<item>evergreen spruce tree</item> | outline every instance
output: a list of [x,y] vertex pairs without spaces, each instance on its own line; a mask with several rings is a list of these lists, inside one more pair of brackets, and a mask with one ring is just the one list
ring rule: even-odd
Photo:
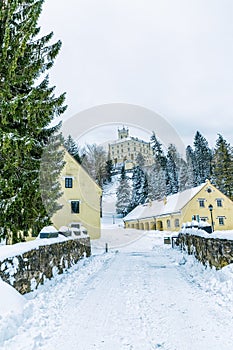
[[233,152],[232,148],[228,142],[221,136],[223,135],[218,135],[218,137],[214,151],[213,158],[213,180],[217,188],[221,191],[231,199],[233,200]]
[[[47,72],[52,66],[61,46],[60,41],[51,45],[49,43],[52,37],[52,33],[40,38],[37,24],[39,16],[42,10],[43,0],[6,0],[0,2],[0,190],[0,208],[1,236],[6,237],[10,234],[14,243],[20,239],[19,232],[21,233],[21,239],[31,231],[36,234],[44,225],[49,224],[53,210],[48,214],[42,199],[39,177],[42,156],[45,148],[52,140],[57,147],[60,137],[55,135],[59,129],[59,125],[53,127],[49,126],[54,117],[61,115],[64,111],[64,95],[55,98],[54,87],[50,87]],[[60,192],[57,173],[55,171],[50,190],[50,200],[55,202]],[[56,166],[55,161],[61,164],[62,154],[53,151],[49,154],[57,154],[52,165]],[[54,211],[58,206],[54,205]]]
[[82,162],[82,160],[79,154],[79,148],[77,144],[70,134],[65,141],[64,144],[64,146],[69,153],[69,154],[73,156],[80,165]]
[[148,196],[148,187],[147,176],[143,170],[138,166],[136,166],[133,171],[132,182],[133,182],[132,187],[132,196],[130,206],[130,210],[132,210],[137,206],[140,204],[144,204]]
[[157,162],[164,168],[166,167],[166,158],[163,151],[162,146],[162,145],[157,138],[154,131],[153,133],[152,131],[152,135],[150,140],[151,142],[151,146],[154,157]]
[[197,185],[196,179],[197,177],[195,165],[195,158],[193,150],[191,146],[189,144],[186,149],[186,154],[187,172],[187,181],[186,186],[187,190],[189,188],[196,187]]
[[106,180],[107,182],[111,182],[112,181],[112,177],[113,167],[114,169],[112,158],[111,160],[109,156],[108,159],[106,162]]
[[161,165],[156,161],[148,172],[147,174],[148,182],[148,199],[153,200],[159,200],[165,197],[167,192],[167,189],[165,172]]
[[167,195],[174,194],[178,192],[179,190],[179,177],[178,179],[179,173],[179,163],[180,161],[178,153],[175,146],[171,144],[170,144],[168,148],[167,159],[166,163],[167,183]]
[[123,214],[124,216],[128,213],[130,205],[131,191],[129,184],[129,180],[125,172],[125,168],[123,165],[121,172],[121,176],[118,188],[116,193],[117,197],[116,206],[116,210],[117,214]]
[[149,193],[149,190],[148,177],[146,172],[144,172],[143,180],[142,185],[142,198],[141,202],[144,203],[147,201]]
[[136,157],[136,161],[135,159],[136,165],[137,165],[141,167],[142,168],[144,167],[145,163],[145,159],[142,154],[143,153],[139,152]]
[[168,183],[169,181],[168,176],[167,165],[167,161],[166,157],[162,148],[162,144],[159,141],[155,134],[155,132],[153,132],[151,138],[151,147],[153,152],[154,158],[154,163],[149,174],[148,178],[149,196],[150,199],[160,199],[164,197],[169,192]]
[[196,177],[195,181],[197,185],[199,185],[205,182],[206,179],[210,179],[212,171],[211,168],[212,157],[212,153],[208,145],[208,143],[206,139],[201,135],[199,131],[197,131],[197,132],[194,139],[194,148],[195,170]]
[[186,162],[181,158],[180,162],[179,177],[179,192],[183,191],[194,186],[191,185],[190,187],[189,182],[188,167]]

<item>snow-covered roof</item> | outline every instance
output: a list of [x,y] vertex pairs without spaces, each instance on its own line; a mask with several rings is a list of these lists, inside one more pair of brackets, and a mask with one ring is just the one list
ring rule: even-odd
[[121,139],[118,139],[114,141],[108,143],[111,145],[122,143],[129,141],[134,141],[146,144],[149,144],[149,142],[147,142],[136,137],[129,136]]
[[129,213],[124,219],[124,221],[136,220],[145,218],[156,217],[163,215],[167,215],[172,214],[179,213],[184,206],[207,184],[205,183],[198,186],[169,196],[164,200],[158,200],[143,204],[138,206]]

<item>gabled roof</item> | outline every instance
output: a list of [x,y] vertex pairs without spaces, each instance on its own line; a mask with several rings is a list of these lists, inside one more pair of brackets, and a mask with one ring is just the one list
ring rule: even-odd
[[199,192],[208,184],[206,182],[198,186],[169,196],[164,200],[156,200],[149,203],[146,203],[142,205],[139,205],[134,209],[126,216],[124,217],[123,221],[128,221],[147,218],[153,217],[157,217],[163,215],[167,215],[171,214],[180,213],[181,209]]
[[[76,165],[77,169],[81,169],[82,172],[86,174],[86,175],[93,183],[98,189],[100,192],[101,193],[102,193],[102,189],[88,173],[83,166],[79,163],[78,162],[65,148],[65,147],[62,146],[62,147],[64,150],[64,157],[63,157],[65,161],[66,156],[68,159],[69,157],[71,161]],[[66,163],[67,165],[67,162]]]

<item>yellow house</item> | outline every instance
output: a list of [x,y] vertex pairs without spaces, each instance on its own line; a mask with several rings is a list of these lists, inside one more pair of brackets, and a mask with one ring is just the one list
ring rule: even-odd
[[195,216],[199,216],[200,220],[206,221],[211,225],[213,221],[214,230],[226,230],[233,229],[233,202],[206,179],[206,182],[197,187],[189,189],[167,197],[159,201],[154,201],[138,206],[133,210],[124,218],[125,228],[133,228],[145,230],[160,230],[179,231],[183,222],[191,222]]
[[54,225],[58,230],[62,226],[69,226],[69,224],[78,222],[85,226],[92,240],[100,237],[100,231],[101,225],[100,220],[101,202],[102,190],[94,181],[77,161],[66,151],[65,152],[64,157],[65,165],[62,170],[60,178],[63,195],[59,198],[58,202],[62,205],[62,209],[58,210],[51,219]]

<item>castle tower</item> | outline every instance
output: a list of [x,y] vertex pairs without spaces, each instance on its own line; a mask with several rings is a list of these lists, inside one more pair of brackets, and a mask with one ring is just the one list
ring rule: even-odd
[[129,135],[129,129],[124,127],[124,125],[122,129],[118,129],[118,139],[123,139],[128,137]]

